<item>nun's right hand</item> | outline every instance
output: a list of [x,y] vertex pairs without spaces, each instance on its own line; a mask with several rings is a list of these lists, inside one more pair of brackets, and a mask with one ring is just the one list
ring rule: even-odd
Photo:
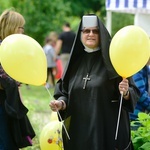
[[64,101],[62,100],[52,100],[49,105],[52,111],[56,112],[60,110],[64,110],[66,106]]

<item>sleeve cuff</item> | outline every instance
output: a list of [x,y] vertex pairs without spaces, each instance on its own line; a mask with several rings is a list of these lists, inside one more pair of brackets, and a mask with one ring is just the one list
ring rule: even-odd
[[67,98],[63,96],[62,96],[57,99],[59,100],[63,100],[66,104],[67,102]]

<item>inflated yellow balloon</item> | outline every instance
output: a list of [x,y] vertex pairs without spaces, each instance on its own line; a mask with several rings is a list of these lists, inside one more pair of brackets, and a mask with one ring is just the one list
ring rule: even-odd
[[50,121],[58,121],[58,117],[57,112],[51,112],[50,119]]
[[146,63],[147,63],[149,58],[150,58],[150,42],[149,37],[145,31],[141,28],[137,26],[131,25],[129,26],[127,26],[121,29],[116,33],[112,39],[110,46],[109,55],[110,53],[110,59],[117,73],[121,76],[125,78],[132,76],[134,74],[143,68]]
[[52,121],[45,126],[44,127],[41,132],[40,137],[40,146],[41,150],[63,150],[62,134],[62,123],[58,121]]
[[38,42],[32,38],[26,35],[20,34],[14,34],[7,37],[2,41],[0,51],[0,58],[2,66],[8,75],[14,79],[20,82],[33,85],[42,85],[46,82],[47,70],[47,66],[46,57],[44,53],[42,48]]

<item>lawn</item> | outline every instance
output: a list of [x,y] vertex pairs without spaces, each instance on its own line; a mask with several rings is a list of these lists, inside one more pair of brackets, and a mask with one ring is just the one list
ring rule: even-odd
[[51,115],[51,111],[49,105],[50,100],[54,98],[52,98],[53,93],[53,89],[51,89],[47,90],[44,86],[35,86],[29,85],[29,86],[22,84],[22,86],[20,88],[21,93],[22,97],[22,100],[24,104],[29,110],[28,115],[34,129],[36,133],[36,137],[33,140],[33,146],[31,147],[24,148],[21,150],[40,150],[40,145],[39,140],[40,134],[44,126],[49,123]]

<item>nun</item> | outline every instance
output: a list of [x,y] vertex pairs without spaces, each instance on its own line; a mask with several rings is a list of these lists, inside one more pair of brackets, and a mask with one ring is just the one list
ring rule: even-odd
[[[82,17],[72,49],[69,62],[65,69],[63,76],[57,83],[55,89],[54,96],[55,100],[52,100],[49,105],[52,110],[58,112],[64,121],[63,134],[62,132],[63,140],[64,150],[133,150],[133,147],[131,139],[130,129],[129,112],[133,112],[136,102],[139,96],[139,93],[131,78],[124,79],[117,74],[112,65],[110,60],[109,53],[109,49],[111,38],[106,28],[102,22],[97,16],[93,14],[89,14]],[[119,123],[118,122],[118,118],[121,95],[122,93],[122,107],[121,107]]]

